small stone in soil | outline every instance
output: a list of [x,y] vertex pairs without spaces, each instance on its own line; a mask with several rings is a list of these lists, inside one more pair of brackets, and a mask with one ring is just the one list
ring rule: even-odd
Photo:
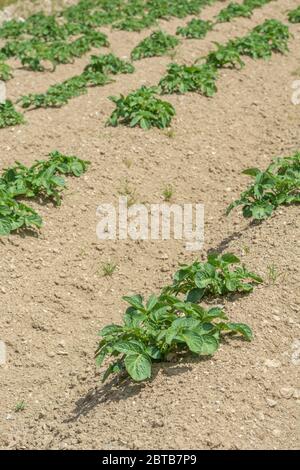
[[277,405],[277,401],[269,398],[266,398],[266,401],[269,407],[275,407]]
[[283,387],[282,389],[281,387],[280,393],[282,397],[288,399],[292,397],[294,393],[295,390],[291,387]]
[[276,360],[266,359],[264,363],[265,366],[271,368],[277,368],[281,366],[281,365],[280,361]]

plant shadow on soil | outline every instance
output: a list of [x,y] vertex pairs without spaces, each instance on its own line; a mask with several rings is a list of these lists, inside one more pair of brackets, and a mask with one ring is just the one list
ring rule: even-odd
[[35,238],[39,238],[40,233],[36,229],[28,227],[27,228],[23,228],[20,230],[14,233],[10,233],[9,236],[24,238],[29,237]]
[[157,364],[153,364],[152,375],[151,379],[146,383],[138,383],[134,382],[128,378],[116,377],[112,379],[107,383],[101,387],[95,387],[91,389],[82,397],[76,401],[74,410],[72,412],[71,416],[64,421],[65,423],[77,421],[81,416],[85,416],[91,412],[94,408],[103,403],[116,402],[129,399],[137,395],[148,385],[148,386],[152,384],[160,371],[169,376],[174,376],[184,374],[192,369],[191,363],[210,360],[212,358],[206,357],[192,356],[189,354],[185,354],[182,362],[164,362]]
[[[75,402],[75,407],[68,418],[64,420],[64,423],[76,422],[80,417],[88,415],[94,408],[103,403],[116,402],[129,399],[137,395],[147,386],[151,386],[160,371],[169,377],[180,375],[192,370],[192,364],[202,362],[207,362],[213,359],[209,356],[203,356],[193,355],[186,353],[181,356],[181,362],[165,362],[153,364],[153,371],[151,379],[146,383],[140,383],[132,382],[126,375],[126,378],[115,377],[101,387],[96,386],[91,389],[82,397]],[[230,342],[235,341],[243,342],[246,341],[243,337],[233,335],[229,333],[222,337],[222,344],[229,344],[228,338],[230,337]]]
[[[146,383],[139,383],[131,381],[126,375],[126,378],[118,376],[112,379],[101,387],[97,386],[91,389],[82,397],[77,400],[71,416],[64,421],[65,423],[77,421],[82,415],[85,416],[91,412],[94,408],[103,403],[117,402],[131,398],[139,394],[146,385]],[[159,371],[163,370],[168,375],[180,375],[190,370],[191,366],[185,364],[181,362],[182,363],[162,363],[153,365],[153,370],[151,379],[147,382],[148,384],[154,381]]]
[[208,254],[210,254],[215,253],[220,254],[225,250],[227,249],[230,244],[233,240],[237,240],[241,238],[244,232],[255,228],[260,225],[261,225],[262,221],[260,220],[251,220],[245,228],[239,231],[236,231],[227,237],[224,238],[215,248],[211,249],[208,250]]

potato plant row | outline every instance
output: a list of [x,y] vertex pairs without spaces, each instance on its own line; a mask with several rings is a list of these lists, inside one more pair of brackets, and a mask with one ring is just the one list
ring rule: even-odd
[[[190,66],[172,63],[168,66],[166,76],[161,79],[157,87],[142,87],[126,96],[114,97],[109,98],[116,104],[116,108],[107,122],[108,125],[116,126],[120,124],[129,125],[130,127],[139,126],[146,130],[152,127],[164,128],[170,125],[172,118],[175,114],[175,109],[171,104],[158,98],[157,94],[166,94],[196,92],[209,97],[213,96],[217,90],[216,82],[219,75],[219,69],[227,67],[236,68],[244,66],[242,56],[248,56],[254,59],[269,59],[274,52],[283,53],[288,52],[288,42],[290,35],[288,27],[277,20],[267,20],[262,24],[257,26],[246,36],[229,40],[225,45],[218,44],[216,49]],[[70,99],[86,92],[89,86],[101,86],[112,81],[106,74],[133,73],[134,69],[133,65],[116,57],[112,54],[107,55],[92,56],[89,64],[81,75],[69,79],[62,83],[50,87],[46,93],[25,95],[18,100],[23,108],[58,107],[67,103]],[[0,127],[19,124],[24,121],[9,102],[6,107],[12,115],[5,113],[5,105],[0,106]]]
[[81,0],[76,4],[61,10],[57,15],[46,15],[42,13],[38,13],[30,16],[24,21],[13,20],[7,21],[0,27],[0,37],[7,39],[9,38],[32,37],[41,39],[48,42],[59,40],[65,40],[74,35],[87,32],[92,29],[106,25],[112,25],[113,28],[129,31],[139,31],[148,27],[154,24],[160,19],[183,18],[189,15],[195,15],[200,13],[203,8],[216,2],[218,0]]
[[171,104],[158,98],[157,94],[163,95],[176,93],[183,94],[189,92],[196,92],[209,97],[213,96],[217,91],[216,82],[219,76],[219,70],[223,68],[241,68],[245,65],[242,59],[243,56],[248,56],[254,59],[269,59],[274,52],[283,53],[288,52],[288,41],[290,37],[289,28],[279,21],[270,19],[257,26],[246,36],[229,40],[225,45],[217,44],[216,50],[201,58],[191,65],[181,65],[173,63],[168,66],[166,75],[160,81],[157,87],[142,87],[126,96],[112,97],[116,107],[108,121],[108,125],[116,126],[120,124],[127,125],[131,127],[138,126],[144,129],[148,129],[152,127],[164,128],[169,126],[172,118],[175,114],[175,109]]
[[95,47],[107,47],[109,43],[106,35],[95,29],[101,26],[110,24],[115,28],[130,31],[139,31],[154,24],[160,19],[169,19],[173,17],[183,18],[191,14],[198,14],[206,6],[218,0],[131,0],[127,1],[123,0],[112,1],[100,0],[81,0],[75,5],[65,9],[56,15],[46,15],[41,12],[30,16],[24,21],[14,19],[5,22],[0,28],[0,39],[10,39],[0,50],[0,79],[9,79],[11,74],[1,72],[3,62],[10,58],[18,58],[23,66],[32,71],[44,71],[47,63],[51,63],[53,71],[57,64],[64,64],[73,62],[75,58],[80,57]]
[[133,73],[134,69],[133,65],[126,61],[122,60],[110,53],[105,55],[95,56],[91,56],[90,62],[85,68],[82,74],[70,78],[60,84],[53,85],[48,89],[46,93],[38,94],[31,94],[23,96],[18,100],[23,108],[39,108],[60,107],[67,103],[71,98],[79,96],[87,92],[88,87],[102,86],[113,81],[108,75],[114,75],[122,73]]
[[[5,44],[0,50],[0,80],[7,80],[12,77],[12,72],[2,71],[5,65],[4,61],[12,57],[17,58],[21,61],[22,66],[34,71],[44,71],[47,63],[51,63],[54,71],[57,64],[68,63],[88,52],[93,47],[109,46],[107,36],[92,29],[94,28],[113,23],[115,27],[127,30],[140,30],[153,24],[148,18],[159,19],[163,18],[182,17],[200,12],[205,6],[215,2],[216,0],[189,1],[183,0],[175,2],[168,2],[164,5],[149,2],[117,2],[115,10],[109,9],[107,3],[95,1],[89,2],[80,2],[76,5],[60,12],[60,17],[39,13],[32,15],[24,21],[12,20],[6,21],[0,29],[0,38],[13,39]],[[192,20],[186,27],[178,28],[177,34],[190,38],[201,38],[219,22],[224,22],[240,16],[251,17],[254,10],[268,3],[273,0],[244,0],[242,4],[233,2],[219,12],[214,23],[197,19]],[[150,57],[154,55],[161,55],[162,51],[167,50],[164,40],[160,45],[148,38],[148,44],[143,41],[132,53],[133,60],[142,57]],[[136,14],[144,8],[148,11],[148,15],[137,20]],[[120,16],[124,19],[114,24],[115,19]],[[70,42],[70,37],[82,35]],[[176,38],[172,38],[173,46],[177,44]],[[157,49],[156,53],[152,49]]]

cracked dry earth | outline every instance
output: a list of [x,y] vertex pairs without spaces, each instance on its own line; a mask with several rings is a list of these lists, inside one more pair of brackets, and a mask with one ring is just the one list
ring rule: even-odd
[[[135,74],[118,76],[113,84],[90,90],[61,109],[39,110],[26,113],[27,125],[1,130],[1,170],[18,160],[28,165],[55,149],[90,160],[92,168],[80,179],[68,178],[68,186],[61,207],[33,204],[43,217],[44,226],[38,235],[12,235],[0,241],[0,338],[7,344],[8,362],[0,368],[0,447],[6,449],[264,449],[298,449],[300,442],[299,421],[300,389],[299,376],[300,354],[299,307],[299,206],[283,207],[260,225],[249,225],[238,210],[228,217],[224,215],[225,208],[248,184],[248,177],[240,174],[244,168],[256,166],[264,169],[275,156],[291,154],[300,147],[300,106],[291,104],[292,82],[300,77],[300,24],[289,26],[293,34],[287,55],[274,54],[269,61],[247,59],[243,70],[221,70],[217,95],[210,99],[194,94],[165,97],[175,106],[177,114],[172,124],[172,132],[104,127],[113,107],[107,96],[130,92],[142,85],[156,84],[164,73],[170,56],[137,61]],[[149,295],[168,283],[180,262],[192,262],[197,256],[204,260],[209,250],[230,251],[238,255],[247,266],[264,277],[265,282],[250,295],[222,300],[231,320],[248,323],[254,331],[254,340],[250,344],[237,338],[227,339],[213,358],[164,363],[155,367],[154,379],[144,384],[110,382],[102,386],[94,360],[98,329],[112,322],[120,322],[125,305],[120,297],[134,293]],[[163,188],[170,183],[175,188],[173,203],[205,203],[205,243],[201,253],[188,253],[181,241],[99,241],[96,236],[96,207],[103,202],[117,202],[120,189],[126,180],[135,189],[138,202],[161,202]],[[286,11],[297,6],[298,1],[275,1],[256,11],[251,19],[240,18],[218,26],[203,40],[183,40],[174,59],[180,63],[190,63],[213,48],[213,41],[224,42],[229,38],[244,34],[269,17],[286,21]],[[24,93],[45,91],[50,85],[81,72],[88,60],[87,56],[71,65],[59,66],[54,73],[34,73],[16,69],[15,78],[8,83],[8,96],[14,100]],[[108,34],[113,52],[122,57],[129,56],[131,49],[150,32],[128,33],[102,28]],[[110,277],[101,277],[101,266],[108,261],[116,262],[119,269]],[[189,19],[160,22],[163,29],[172,33]],[[212,18],[228,1],[206,8],[200,16],[204,19]],[[23,401],[26,408],[16,414],[15,405]]]

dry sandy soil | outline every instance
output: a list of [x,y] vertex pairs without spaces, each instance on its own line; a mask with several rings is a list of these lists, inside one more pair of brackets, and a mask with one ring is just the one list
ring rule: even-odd
[[[142,85],[157,84],[171,57],[153,58],[137,62],[135,74],[118,76],[113,84],[92,90],[58,110],[39,110],[26,113],[27,125],[1,130],[1,169],[17,160],[30,164],[55,149],[90,160],[93,164],[84,177],[69,180],[62,207],[34,204],[46,223],[38,235],[13,235],[0,240],[0,337],[7,344],[8,362],[0,368],[0,447],[7,449],[152,449],[295,449],[300,447],[299,419],[300,389],[299,376],[300,354],[299,307],[299,207],[284,207],[260,225],[252,226],[236,211],[229,217],[224,216],[225,207],[248,185],[248,178],[240,172],[250,166],[266,167],[274,156],[293,154],[300,146],[299,107],[291,104],[292,82],[300,77],[300,25],[289,25],[293,34],[288,55],[274,55],[270,61],[248,61],[244,70],[222,70],[217,93],[211,100],[196,94],[166,97],[175,105],[177,115],[172,124],[172,132],[105,127],[105,121],[115,106],[106,97],[131,91]],[[239,255],[248,266],[264,277],[265,282],[249,296],[225,300],[225,308],[232,320],[246,322],[253,328],[255,336],[252,344],[234,338],[226,341],[212,359],[167,363],[156,366],[153,380],[145,384],[113,383],[102,385],[94,361],[98,330],[106,324],[120,322],[125,306],[121,295],[157,292],[169,282],[179,263],[205,258],[209,250],[231,251]],[[135,189],[140,202],[161,202],[164,185],[172,184],[175,190],[173,203],[205,203],[205,245],[199,254],[186,252],[181,241],[140,242],[128,241],[102,242],[96,238],[96,208],[102,202],[116,202],[125,180]],[[242,35],[267,18],[286,20],[286,11],[297,6],[298,1],[278,0],[256,11],[251,19],[240,19],[220,25],[203,40],[186,40],[178,47],[175,61],[188,63],[211,50],[213,41],[223,42],[236,35]],[[15,99],[22,94],[47,90],[48,86],[80,72],[88,61],[88,55],[74,64],[58,67],[55,73],[32,73],[17,69],[13,80],[8,83],[8,97]],[[123,58],[149,31],[130,33],[104,30],[108,32],[112,51]],[[101,276],[101,266],[108,261],[116,262],[119,269],[109,278]],[[228,1],[205,9],[200,17],[210,19]],[[161,23],[165,30],[174,33],[177,26],[186,23],[186,19]],[[15,407],[22,400],[26,408],[16,414]],[[269,273],[275,269],[277,274],[273,280]]]

